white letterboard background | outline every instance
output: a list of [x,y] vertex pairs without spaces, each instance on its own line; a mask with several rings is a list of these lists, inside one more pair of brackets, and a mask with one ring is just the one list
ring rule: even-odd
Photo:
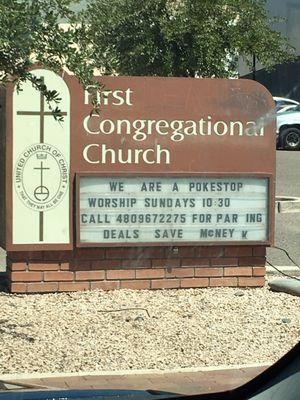
[[100,245],[115,244],[161,243],[202,242],[239,242],[260,241],[264,242],[268,240],[268,178],[239,178],[159,177],[117,177],[81,176],[79,188],[79,240],[81,244],[95,243]]

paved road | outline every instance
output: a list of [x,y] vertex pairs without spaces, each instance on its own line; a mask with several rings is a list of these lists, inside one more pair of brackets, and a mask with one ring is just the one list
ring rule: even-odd
[[[300,152],[277,151],[277,163],[276,196],[300,196]],[[300,213],[292,213],[290,214],[276,214],[276,246],[285,248],[295,260],[300,265]],[[272,248],[267,250],[267,256],[270,262],[276,265],[282,265],[286,266],[292,264],[285,255],[280,251]],[[5,252],[0,248],[0,271],[5,271]]]
[[276,156],[276,172],[277,176],[276,183],[276,195],[295,196],[300,196],[300,151],[294,152],[288,151],[278,150]]
[[[276,182],[276,196],[300,196],[300,152],[292,152],[279,150],[277,154],[276,171],[277,175]],[[275,244],[279,247],[285,248],[295,260],[300,265],[300,213],[286,213],[284,214],[276,214],[275,239]],[[276,265],[293,265],[282,251],[271,248],[267,252],[267,257],[272,264]]]

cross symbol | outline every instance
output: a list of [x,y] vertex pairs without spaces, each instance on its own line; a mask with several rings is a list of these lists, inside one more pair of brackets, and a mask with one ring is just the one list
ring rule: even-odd
[[43,181],[43,172],[44,170],[48,170],[50,169],[49,167],[45,167],[44,168],[43,163],[41,160],[41,164],[40,167],[35,167],[34,170],[40,170],[40,186],[38,186],[35,190],[34,194],[36,199],[41,200],[45,200],[47,199],[49,195],[49,191],[47,187],[44,186]]
[[[40,110],[38,111],[19,111],[18,110],[17,115],[31,116],[40,116],[40,143],[44,143],[44,117],[46,116],[50,116],[54,117],[51,111],[49,112],[45,111],[45,104],[44,100],[45,100],[44,96],[42,92],[40,92]],[[61,116],[62,115],[66,116],[68,114],[65,112],[61,112]],[[41,77],[42,84],[44,84],[44,77]]]
[[44,168],[43,163],[41,160],[41,164],[40,167],[36,167],[33,169],[37,170],[41,170],[40,171],[51,169],[49,167],[45,167]]

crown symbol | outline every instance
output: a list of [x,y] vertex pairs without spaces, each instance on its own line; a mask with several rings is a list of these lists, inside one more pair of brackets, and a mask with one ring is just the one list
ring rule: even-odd
[[41,160],[46,159],[47,159],[47,154],[39,153],[37,154],[36,155],[37,159]]

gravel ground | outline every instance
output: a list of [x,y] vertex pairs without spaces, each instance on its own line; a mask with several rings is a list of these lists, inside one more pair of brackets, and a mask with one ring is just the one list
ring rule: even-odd
[[[299,341],[300,333],[300,298],[282,293],[274,293],[265,288],[257,289],[213,288],[202,289],[155,291],[141,291],[123,290],[108,292],[99,291],[40,295],[13,295],[0,292],[0,373],[85,372],[105,370],[149,369],[165,369],[255,363],[269,363],[275,361]],[[140,307],[146,309],[115,311],[109,311],[135,307]]]

